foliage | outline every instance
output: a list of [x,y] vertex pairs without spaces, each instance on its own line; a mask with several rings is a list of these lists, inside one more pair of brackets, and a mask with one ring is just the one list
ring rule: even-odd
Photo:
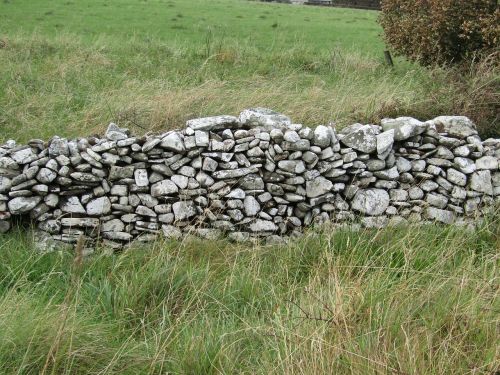
[[500,227],[497,214],[495,222],[487,220],[476,230],[439,226],[391,228],[356,232],[319,227],[287,245],[235,245],[222,240],[187,239],[182,242],[159,242],[112,255],[101,249],[81,263],[69,253],[33,254],[31,240],[20,230],[0,238],[0,373],[5,374],[318,374],[399,374],[418,375],[471,373],[489,375],[500,369],[498,348],[500,299],[498,264]]
[[401,0],[383,0],[382,5],[382,12],[380,18],[380,22],[383,27],[385,38],[389,45],[398,53],[426,65],[456,63],[476,58],[478,54],[484,56],[498,48],[500,41],[500,9],[497,0],[417,0],[413,1]]

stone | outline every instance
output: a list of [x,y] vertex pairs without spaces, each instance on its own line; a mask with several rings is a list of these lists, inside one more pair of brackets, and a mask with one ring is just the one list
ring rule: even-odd
[[127,129],[118,127],[115,123],[110,123],[105,133],[105,137],[110,140],[115,141],[124,140],[128,138],[128,131]]
[[433,207],[427,207],[424,212],[424,215],[426,219],[432,220],[446,224],[452,224],[455,220],[455,214],[451,211],[444,210]]
[[170,177],[171,181],[175,183],[180,189],[185,189],[188,187],[189,179],[187,176],[179,175],[174,175]]
[[80,227],[93,228],[98,227],[100,223],[99,219],[95,218],[71,218],[65,217],[61,219],[60,224],[61,225],[65,227]]
[[278,230],[278,227],[271,221],[264,220],[260,219],[256,219],[255,221],[251,222],[248,226],[249,230],[254,233],[267,232],[274,232]]
[[69,156],[69,148],[67,139],[56,137],[54,137],[50,142],[48,150],[49,154],[49,156],[53,157],[64,156]]
[[365,153],[370,153],[374,152],[377,148],[377,142],[376,133],[373,127],[369,125],[365,125],[354,131],[349,133],[342,138],[341,141],[346,146]]
[[499,166],[499,160],[496,158],[492,156],[485,156],[476,160],[476,162],[475,162],[477,170],[498,170]]
[[68,197],[65,201],[63,201],[60,207],[63,212],[73,214],[86,214],[86,211],[77,196],[70,196],[72,197]]
[[456,168],[461,172],[465,174],[469,174],[473,173],[477,169],[476,165],[473,160],[467,158],[461,157],[456,157],[453,164],[455,168]]
[[326,147],[330,146],[332,140],[331,137],[331,130],[327,127],[323,125],[318,125],[314,130],[313,144],[322,148],[326,148]]
[[255,168],[239,168],[241,169],[227,170],[220,170],[213,173],[212,176],[217,179],[228,179],[239,178],[255,172]]
[[235,116],[221,115],[219,116],[215,116],[188,120],[186,123],[187,127],[195,131],[197,130],[204,131],[212,131],[226,129],[236,129],[242,126],[239,121]]
[[309,198],[315,198],[330,192],[333,187],[333,183],[329,180],[321,176],[318,176],[312,180],[306,181],[306,196]]
[[245,214],[247,216],[255,216],[260,210],[260,205],[256,199],[252,196],[251,195],[247,195],[244,199],[244,203],[243,201]]
[[29,212],[37,206],[41,202],[42,198],[38,196],[31,197],[20,197],[14,198],[8,202],[8,208],[11,214],[15,215],[18,214],[23,214]]
[[440,116],[430,121],[435,125],[438,132],[442,133],[446,133],[450,136],[456,137],[462,139],[464,139],[470,136],[478,134],[476,127],[471,120],[464,116]]
[[306,169],[304,164],[302,160],[283,160],[278,162],[278,167],[283,170],[292,173],[300,174],[304,172]]
[[471,175],[470,184],[471,189],[475,191],[490,195],[493,195],[493,190],[491,174],[490,170],[484,170],[482,171],[477,171]]
[[160,146],[165,149],[167,150],[176,152],[181,153],[185,151],[185,147],[182,139],[180,135],[176,132],[172,132],[168,134],[162,139]]
[[447,169],[447,174],[446,176],[447,180],[456,185],[461,186],[465,186],[467,182],[467,176],[464,174],[452,168]]
[[172,206],[172,208],[175,218],[176,221],[181,221],[186,220],[191,218],[197,214],[197,210],[195,205],[194,202],[190,201],[181,201],[179,202],[175,202]]
[[155,183],[151,186],[151,195],[154,197],[160,197],[174,194],[178,192],[178,188],[176,184],[170,180],[166,179]]
[[448,198],[440,194],[430,193],[426,195],[426,202],[430,205],[438,208],[443,209],[445,208],[448,202]]
[[210,143],[208,131],[199,130],[195,130],[194,134],[195,138],[195,142],[197,147],[208,147]]
[[86,207],[86,211],[88,215],[94,216],[98,216],[105,215],[111,212],[111,202],[108,197],[104,196],[105,197],[100,197],[92,200],[87,203]]
[[2,176],[0,176],[0,193],[4,193],[9,192],[12,186],[12,180],[9,178]]
[[57,175],[57,173],[50,169],[46,168],[45,168],[40,169],[40,170],[36,176],[36,179],[43,184],[49,184],[56,179]]
[[392,150],[394,142],[395,129],[390,129],[381,133],[376,136],[377,154],[378,158],[382,160],[386,159],[389,154]]
[[390,199],[389,194],[384,189],[360,189],[355,195],[352,201],[351,205],[353,209],[367,215],[372,216],[378,216],[383,214],[389,205]]
[[256,127],[264,129],[262,130],[270,131],[277,128],[282,130],[288,128],[291,124],[291,120],[287,116],[266,108],[253,108],[242,111],[239,116],[239,121],[243,126],[255,128]]
[[111,166],[109,174],[109,180],[112,181],[124,179],[131,178],[134,176],[134,172],[135,168],[132,166],[123,167],[115,166]]
[[33,151],[31,147],[26,147],[24,148],[23,148],[13,152],[10,156],[16,163],[21,164],[28,164],[37,159],[37,156]]
[[426,124],[416,119],[409,117],[399,117],[395,119],[384,119],[381,121],[381,125],[384,132],[393,129],[394,131],[394,140],[399,141],[407,140],[407,139],[423,133],[427,128]]
[[134,174],[135,184],[140,187],[145,187],[149,185],[148,173],[146,169],[136,169],[134,172]]
[[284,141],[292,143],[294,143],[300,140],[301,139],[297,132],[292,130],[289,130],[284,133]]

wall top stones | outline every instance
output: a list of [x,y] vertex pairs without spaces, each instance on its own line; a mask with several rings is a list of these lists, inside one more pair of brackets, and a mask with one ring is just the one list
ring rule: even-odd
[[500,196],[500,139],[481,140],[474,125],[468,118],[460,116],[443,116],[424,122],[408,117],[382,120],[380,125],[354,124],[337,131],[331,126],[319,125],[313,129],[293,122],[289,117],[266,108],[246,109],[238,116],[218,116],[188,120],[185,129],[141,137],[132,136],[128,130],[111,123],[104,136],[69,140],[55,136],[50,141],[32,140],[23,146],[10,141],[0,147],[0,232],[8,232],[13,216],[29,218],[39,230],[39,247],[47,248],[62,243],[74,244],[81,235],[92,245],[100,241],[113,248],[120,248],[134,241],[151,241],[159,235],[175,239],[187,232],[210,238],[225,234],[238,242],[253,237],[264,237],[270,241],[279,241],[286,235],[297,236],[306,227],[327,222],[368,227],[380,227],[410,222],[468,223],[492,208]]

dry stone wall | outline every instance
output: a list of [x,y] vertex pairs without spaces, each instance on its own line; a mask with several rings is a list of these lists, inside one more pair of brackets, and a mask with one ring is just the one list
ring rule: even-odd
[[221,116],[189,120],[185,129],[141,137],[131,136],[128,130],[111,123],[104,136],[69,140],[55,136],[49,141],[33,140],[22,146],[10,141],[0,147],[0,232],[7,232],[12,226],[11,220],[16,216],[28,218],[44,236],[38,243],[47,246],[63,243],[75,243],[82,234],[89,245],[102,241],[106,247],[120,248],[134,241],[150,241],[161,235],[177,239],[187,232],[210,238],[225,234],[237,242],[260,236],[276,241],[286,235],[298,235],[305,227],[326,222],[341,225],[352,223],[366,227],[381,227],[411,222],[463,223],[477,218],[493,207],[500,197],[500,139],[481,140],[473,123],[467,117],[445,116],[424,122],[408,117],[382,120],[380,125],[353,124],[337,132],[334,127],[321,125],[313,129],[292,122],[288,117],[267,109],[257,108],[243,111],[239,117]]

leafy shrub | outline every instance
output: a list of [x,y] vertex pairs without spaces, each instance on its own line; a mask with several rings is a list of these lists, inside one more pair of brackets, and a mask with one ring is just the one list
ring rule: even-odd
[[496,0],[382,0],[382,12],[379,20],[384,30],[386,42],[394,49],[397,54],[403,55],[412,60],[416,60],[425,65],[457,63],[474,58],[478,55],[485,55],[498,48],[500,41],[500,9]]

